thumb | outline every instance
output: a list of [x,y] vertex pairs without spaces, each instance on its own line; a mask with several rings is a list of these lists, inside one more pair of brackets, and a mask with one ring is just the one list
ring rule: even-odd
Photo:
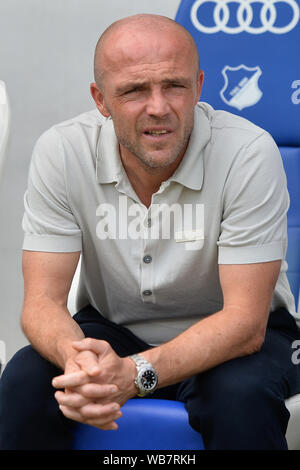
[[78,354],[75,359],[76,363],[80,366],[80,368],[90,376],[97,376],[100,372],[101,370],[99,364],[98,357],[93,351],[89,350],[81,350]]
[[71,360],[67,361],[64,371],[65,374],[67,374],[79,371],[80,370],[80,366],[77,364],[76,363],[74,359],[72,358]]
[[80,341],[76,341],[72,342],[72,347],[77,350],[80,351],[88,351],[88,350],[93,352],[96,354],[100,355],[108,351],[106,350],[111,349],[111,347],[108,342],[102,340],[98,340],[93,338],[84,338],[84,339]]

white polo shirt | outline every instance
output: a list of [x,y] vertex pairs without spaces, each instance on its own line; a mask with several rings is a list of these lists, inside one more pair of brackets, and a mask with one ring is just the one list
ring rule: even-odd
[[295,305],[286,275],[287,265],[285,258],[287,244],[286,221],[289,199],[281,157],[277,147],[269,134],[246,120],[223,111],[215,111],[207,103],[199,103],[195,108],[195,124],[185,156],[175,172],[152,197],[151,207],[147,208],[140,201],[129,181],[119,156],[119,149],[112,120],[105,119],[96,109],[54,126],[40,137],[34,149],[26,194],[23,227],[25,233],[23,250],[52,252],[82,252],[81,276],[77,302],[78,309],[90,303],[107,318],[128,328],[149,344],[159,344],[172,338],[202,318],[222,309],[223,301],[217,264],[242,264],[264,262],[282,259],[282,267],[273,297],[271,311],[283,305],[295,316]]

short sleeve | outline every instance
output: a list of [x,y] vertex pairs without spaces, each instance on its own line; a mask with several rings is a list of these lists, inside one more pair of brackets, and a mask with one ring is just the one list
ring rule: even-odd
[[81,231],[76,221],[69,204],[66,184],[65,183],[64,156],[59,134],[54,129],[50,129],[39,138],[35,146],[31,160],[29,172],[28,185],[24,198],[24,202],[25,210],[22,223],[24,234],[23,249],[33,251],[58,252],[70,252],[81,251]]
[[286,216],[289,206],[289,197],[286,178],[279,150],[269,133],[263,133],[250,144],[244,147],[234,160],[225,183],[223,195],[223,217],[221,223],[221,232],[217,243],[219,252],[218,257],[219,264],[242,264],[264,262],[284,259],[287,245],[287,222]]

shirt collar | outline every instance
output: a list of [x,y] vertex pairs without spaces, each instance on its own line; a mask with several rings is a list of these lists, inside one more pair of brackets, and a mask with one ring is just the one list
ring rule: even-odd
[[119,145],[116,136],[112,119],[109,117],[102,125],[98,137],[96,156],[96,179],[98,183],[107,183],[118,182],[120,179],[124,170],[119,153]]
[[[168,181],[175,181],[185,186],[195,190],[200,190],[202,186],[204,172],[202,151],[209,141],[211,136],[211,129],[209,119],[206,114],[203,106],[199,104],[195,107],[194,118],[194,125],[187,149],[183,158],[179,166]],[[119,153],[119,145],[116,136],[112,119],[108,118],[101,127],[99,134],[97,146],[96,165],[96,179],[98,183],[106,183],[119,182],[126,174],[121,161]]]
[[195,107],[194,120],[194,126],[190,138],[187,149],[180,164],[174,173],[170,178],[169,181],[175,181],[193,190],[200,190],[202,186],[204,173],[203,151],[210,139],[211,135],[211,128],[209,119],[206,114],[203,107],[199,104]]

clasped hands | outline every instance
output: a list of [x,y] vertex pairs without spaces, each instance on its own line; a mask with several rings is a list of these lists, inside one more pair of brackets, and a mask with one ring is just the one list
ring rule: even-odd
[[90,338],[86,338],[80,341],[73,342],[72,347],[78,352],[66,362],[64,374],[54,378],[52,382],[53,388],[62,389],[55,392],[55,396],[61,411],[66,417],[75,421],[92,425],[104,430],[115,430],[119,428],[115,421],[122,416],[121,407],[128,399],[136,395],[134,380],[136,368],[134,363],[129,357],[123,358],[119,357],[107,342]]

